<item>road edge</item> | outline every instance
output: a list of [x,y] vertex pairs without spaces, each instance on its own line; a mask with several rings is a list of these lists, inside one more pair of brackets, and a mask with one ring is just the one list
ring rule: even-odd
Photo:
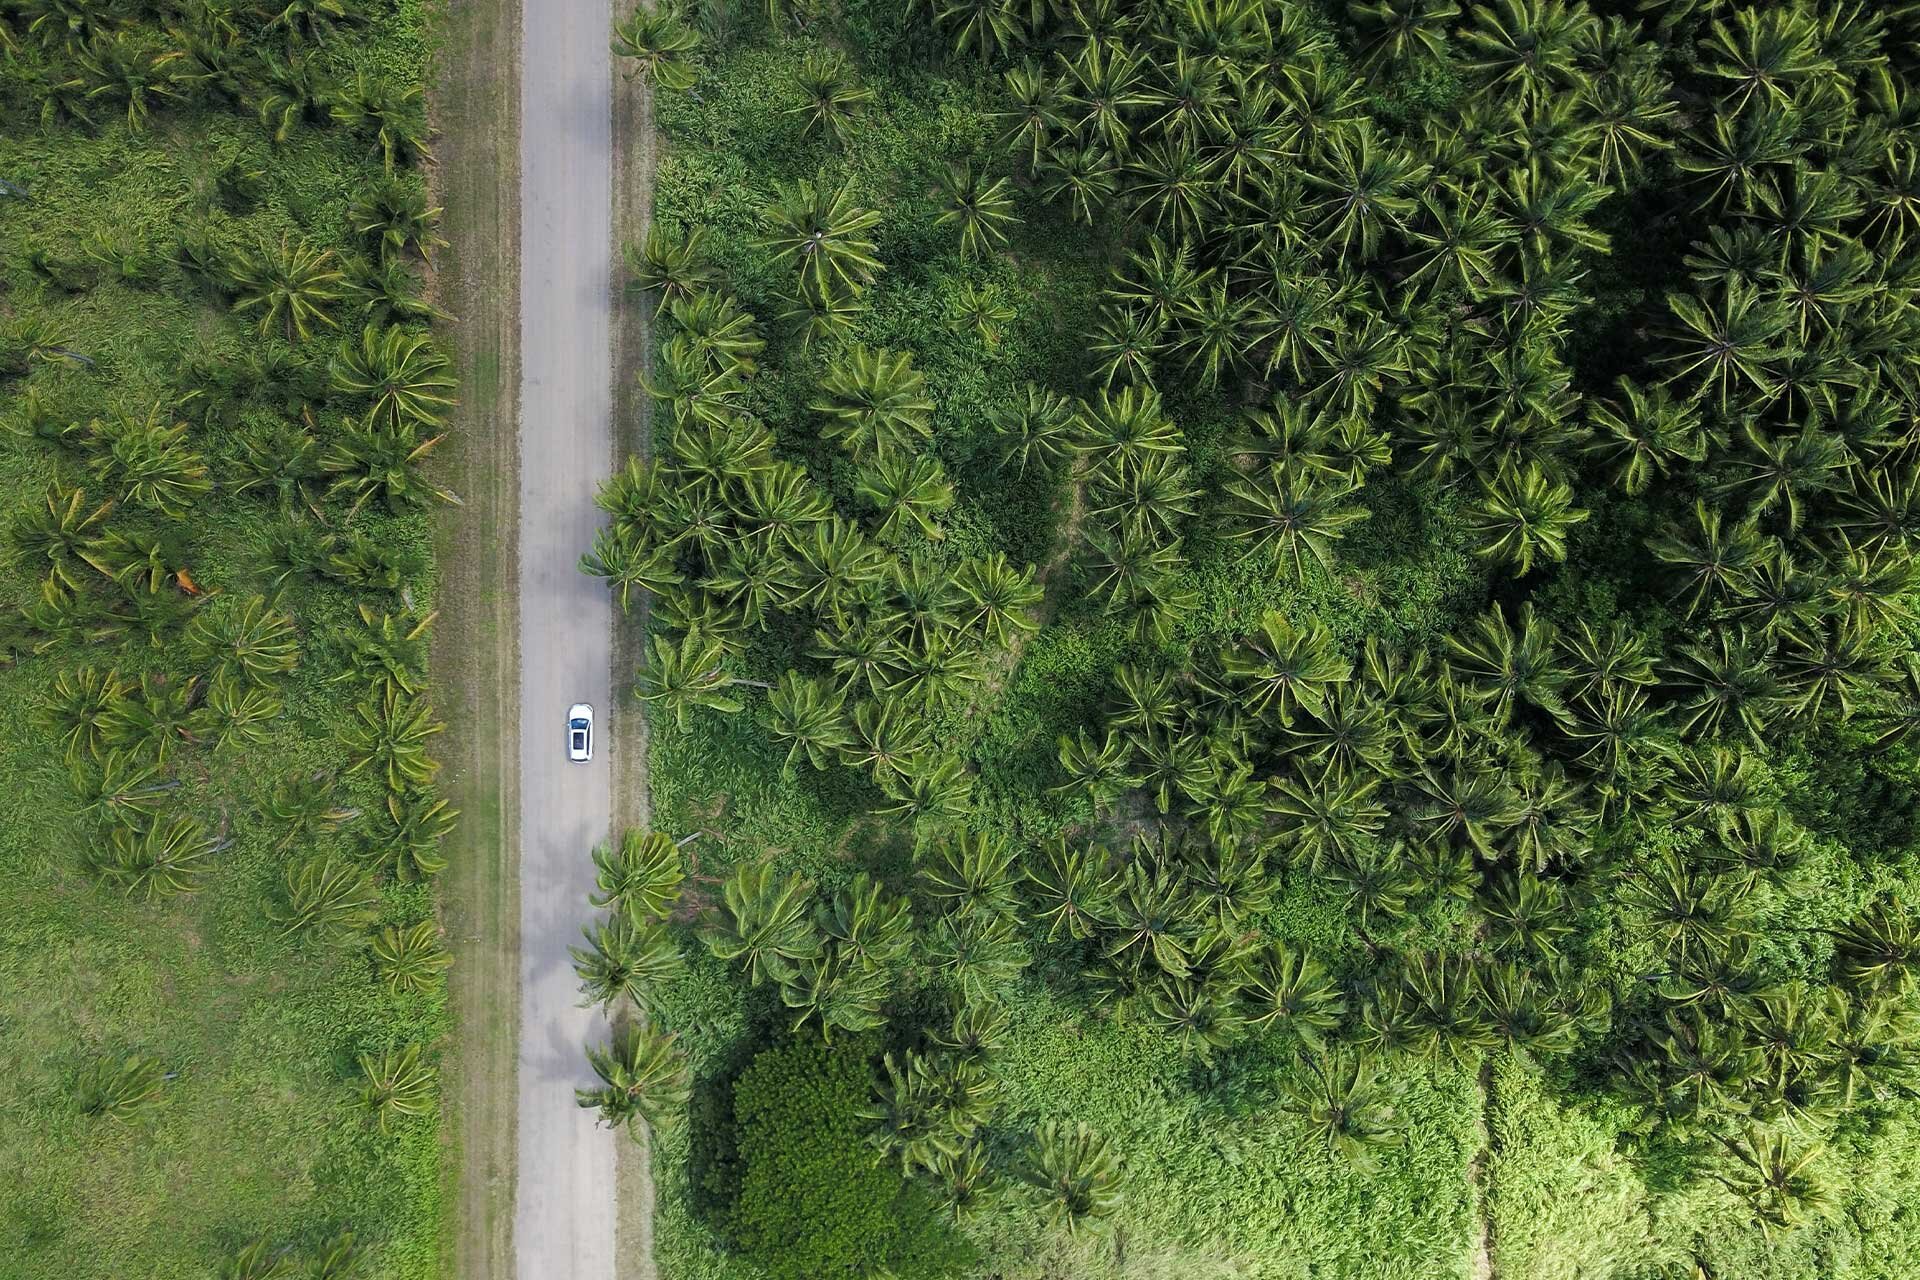
[[[636,696],[632,676],[640,661],[647,629],[645,597],[630,617],[616,615],[613,641],[614,697],[613,817],[616,830],[649,825],[651,813],[648,768],[649,737],[643,701]],[[614,88],[614,158],[612,227],[616,245],[643,239],[651,220],[653,180],[658,151],[649,91],[638,79],[628,79],[616,61]],[[618,281],[614,301],[614,466],[623,466],[627,455],[651,453],[651,402],[638,377],[651,368],[651,314],[644,303],[628,298]],[[653,1249],[655,1198],[650,1134],[636,1127],[634,1142],[621,1142],[616,1155],[616,1254],[633,1280],[657,1280]],[[633,0],[609,0],[610,25],[630,13]]]
[[465,502],[440,510],[434,526],[441,585],[430,665],[443,719],[444,792],[463,817],[448,843],[440,903],[455,961],[448,980],[455,1039],[443,1070],[442,1180],[445,1206],[439,1274],[446,1280],[514,1280],[513,1228],[516,1169],[519,924],[518,859],[518,678],[517,543],[507,532],[518,528],[519,300],[519,0],[446,0],[435,10],[438,50],[428,112],[438,137],[428,176],[448,246],[438,255],[438,302],[454,319],[436,326],[453,359],[462,387],[440,476]]

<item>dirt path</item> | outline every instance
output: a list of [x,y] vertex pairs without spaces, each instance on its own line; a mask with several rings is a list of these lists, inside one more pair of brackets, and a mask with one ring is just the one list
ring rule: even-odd
[[440,746],[445,794],[463,814],[447,849],[448,867],[440,882],[442,913],[456,961],[449,978],[455,1037],[445,1057],[444,1179],[448,1188],[440,1257],[444,1280],[512,1280],[519,908],[514,830],[517,821],[516,546],[508,531],[517,519],[518,257],[518,80],[519,5],[516,0],[449,0],[439,20],[440,49],[430,106],[437,136],[430,176],[448,247],[435,256],[435,300],[458,321],[440,326],[440,336],[455,360],[462,390],[437,478],[463,496],[464,506],[441,508],[434,529],[440,575],[431,669],[436,706],[449,724]]
[[[522,30],[521,87],[519,652],[520,656],[520,1028],[518,1074],[518,1166],[514,1234],[517,1280],[613,1280],[616,1269],[616,1136],[597,1127],[594,1115],[575,1106],[573,1089],[595,1083],[582,1049],[608,1035],[600,1012],[581,1007],[568,952],[590,914],[591,846],[609,836],[612,823],[612,770],[619,714],[611,699],[613,605],[603,585],[576,571],[601,519],[592,496],[612,467],[613,83],[608,0],[542,0],[526,6]],[[569,764],[564,748],[564,714],[573,702],[593,703],[598,718],[595,760]]]

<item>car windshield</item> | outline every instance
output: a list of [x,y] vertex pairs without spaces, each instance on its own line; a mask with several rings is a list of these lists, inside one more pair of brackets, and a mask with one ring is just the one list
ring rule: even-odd
[[578,730],[585,730],[588,726],[588,720],[577,718],[570,722],[571,728]]

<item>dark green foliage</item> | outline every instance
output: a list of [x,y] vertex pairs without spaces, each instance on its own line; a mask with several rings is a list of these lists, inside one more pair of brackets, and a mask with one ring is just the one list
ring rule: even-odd
[[771,1276],[798,1280],[857,1273],[880,1265],[903,1277],[932,1277],[953,1273],[966,1259],[966,1250],[940,1220],[931,1197],[890,1164],[877,1164],[864,1137],[866,1122],[860,1117],[871,1087],[870,1046],[853,1039],[833,1047],[804,1036],[758,1055],[732,1086],[738,1191],[726,1218],[729,1235]]
[[[770,37],[718,41],[698,98],[660,100],[671,140],[643,277],[662,293],[714,292],[751,319],[746,347],[668,309],[652,459],[608,486],[631,580],[655,592],[656,664],[698,709],[655,748],[668,806],[719,816],[734,868],[769,847],[825,892],[860,873],[919,897],[911,967],[859,989],[818,958],[782,994],[805,1021],[831,1003],[889,1035],[877,1100],[891,1152],[960,1209],[981,1179],[1020,1172],[1005,1145],[953,1120],[934,1048],[956,1001],[1007,1007],[1015,1030],[991,1062],[997,1124],[1089,1123],[1188,1217],[1128,1194],[1124,1259],[1074,1262],[1099,1274],[1232,1255],[1252,1271],[1454,1276],[1476,1264],[1425,1234],[1463,1203],[1462,1145],[1418,1136],[1460,1119],[1423,1090],[1499,1117],[1477,1081],[1524,1082],[1568,1117],[1537,1149],[1567,1152],[1590,1121],[1628,1173],[1591,1222],[1558,1218],[1553,1196],[1493,1198],[1523,1274],[1550,1274],[1556,1230],[1593,1274],[1865,1275],[1905,1238],[1873,1204],[1908,1204],[1916,998],[1914,442],[1913,14],[1848,4],[1390,3],[955,5],[769,13]],[[1342,1209],[1240,1153],[1266,1142],[1324,1153],[1321,1183],[1398,1219],[1364,1258],[1342,1245]],[[1012,1208],[967,1220],[1006,1274],[1064,1270],[1036,1215]],[[1019,1013],[1039,1008],[1075,1029],[1042,1072],[1008,1068],[1048,1034]],[[1187,1180],[1155,1171],[1189,1148],[1204,1151]],[[1579,1185],[1524,1161],[1501,1176]]]

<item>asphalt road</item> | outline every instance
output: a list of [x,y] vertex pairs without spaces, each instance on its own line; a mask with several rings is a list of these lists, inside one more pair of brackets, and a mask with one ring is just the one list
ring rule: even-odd
[[[515,1246],[517,1280],[614,1280],[616,1211],[615,1139],[573,1101],[574,1086],[594,1084],[583,1047],[608,1035],[604,1017],[581,1006],[568,952],[590,915],[591,846],[610,835],[612,797],[609,764],[613,608],[609,591],[575,569],[601,518],[592,501],[597,484],[612,470],[612,71],[609,0],[533,0],[523,6],[521,118],[519,659],[520,673],[520,1018]],[[565,759],[564,713],[577,700],[596,708],[596,759],[582,766]]]

